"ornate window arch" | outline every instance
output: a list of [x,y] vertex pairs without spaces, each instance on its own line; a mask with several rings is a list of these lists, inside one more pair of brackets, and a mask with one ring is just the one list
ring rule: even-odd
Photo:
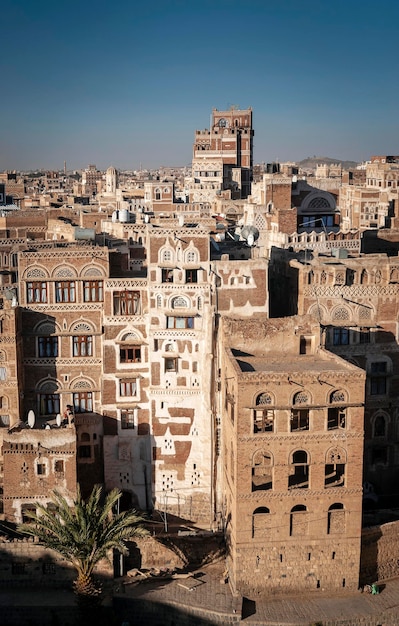
[[92,333],[93,329],[91,323],[90,323],[83,321],[78,321],[80,322],[75,322],[71,328],[71,332],[74,333],[81,334]]
[[52,276],[55,278],[67,279],[76,278],[78,274],[77,275],[77,271],[73,266],[67,265],[63,265],[57,267],[53,269]]
[[105,274],[103,268],[94,265],[90,265],[82,269],[81,274],[82,277],[105,278]]
[[190,304],[188,299],[184,296],[173,296],[170,302],[172,309],[176,309],[189,308]]
[[34,268],[29,268],[25,271],[24,275],[24,279],[37,280],[42,279],[46,279],[50,276],[46,268],[42,267],[32,267]]

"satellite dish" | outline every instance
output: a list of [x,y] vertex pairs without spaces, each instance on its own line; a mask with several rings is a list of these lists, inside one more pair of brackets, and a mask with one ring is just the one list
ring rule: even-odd
[[48,430],[51,428],[49,424],[46,424],[45,429]]
[[34,427],[35,423],[35,414],[33,410],[29,410],[28,415],[28,424],[31,429]]
[[146,214],[145,213],[144,218],[145,223],[149,223],[149,216],[150,215]]
[[259,238],[259,231],[255,226],[249,225],[247,225],[242,228],[241,233],[241,237],[246,240],[249,246],[253,246],[255,241]]
[[56,423],[57,427],[60,427],[61,425],[61,416],[59,412],[56,416]]

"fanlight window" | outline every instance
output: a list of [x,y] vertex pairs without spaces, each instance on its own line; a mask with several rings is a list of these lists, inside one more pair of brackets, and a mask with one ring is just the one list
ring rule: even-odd
[[171,304],[173,309],[188,308],[189,305],[187,299],[181,296],[177,296],[172,299],[172,300]]

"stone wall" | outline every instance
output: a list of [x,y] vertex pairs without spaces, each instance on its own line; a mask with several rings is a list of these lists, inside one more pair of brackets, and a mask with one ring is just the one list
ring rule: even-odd
[[362,534],[361,557],[360,584],[371,583],[377,581],[381,581],[398,576],[399,572],[399,521],[396,521],[369,528],[363,530]]

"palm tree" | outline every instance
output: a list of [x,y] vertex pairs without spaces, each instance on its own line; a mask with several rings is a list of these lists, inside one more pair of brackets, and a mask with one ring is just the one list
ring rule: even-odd
[[109,559],[110,550],[115,549],[124,554],[128,553],[126,542],[132,538],[145,536],[148,532],[143,526],[144,518],[134,510],[113,514],[114,508],[121,496],[121,492],[115,489],[108,493],[104,500],[101,486],[95,486],[87,501],[83,500],[79,487],[72,507],[58,491],[54,491],[50,507],[36,502],[36,512],[25,512],[31,520],[18,526],[20,532],[37,537],[42,544],[60,554],[73,565],[77,572],[74,588],[79,604],[101,602],[101,589],[93,577],[94,568],[101,559]]

